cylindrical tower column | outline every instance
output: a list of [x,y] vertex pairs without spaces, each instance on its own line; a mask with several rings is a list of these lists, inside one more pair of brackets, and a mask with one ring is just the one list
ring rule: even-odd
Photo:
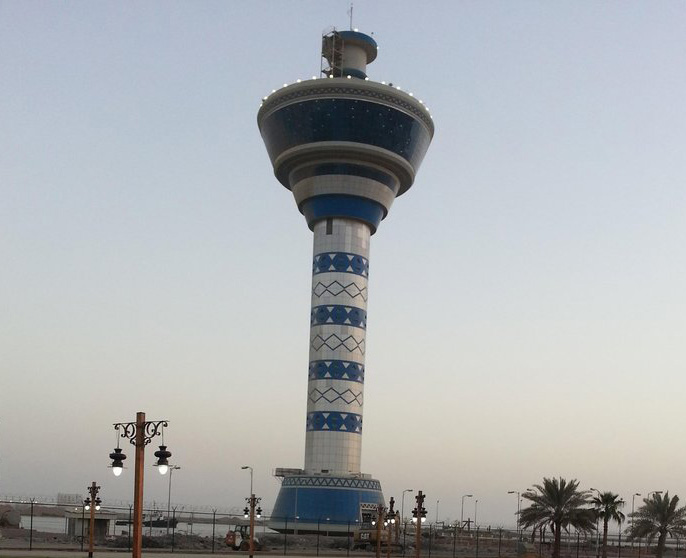
[[366,347],[367,293],[370,229],[365,223],[349,219],[330,218],[316,223],[314,227],[314,241],[309,373],[305,457],[305,472],[347,474],[360,472],[364,368]]

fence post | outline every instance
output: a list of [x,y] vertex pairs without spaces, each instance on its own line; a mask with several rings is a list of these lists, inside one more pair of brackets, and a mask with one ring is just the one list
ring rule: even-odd
[[479,527],[476,527],[476,545],[475,554],[476,558],[478,558],[479,554]]
[[215,534],[216,518],[216,514],[217,510],[213,508],[213,514],[212,535],[212,553],[216,552],[215,551]]
[[316,551],[316,555],[319,556],[319,551],[320,531],[320,522],[321,518],[318,519],[317,530],[317,538]]
[[622,539],[621,526],[621,522],[620,525],[620,530],[618,536],[618,558],[621,558],[621,545]]
[[132,518],[132,505],[129,505],[129,514],[128,521],[127,534],[128,550],[130,553],[131,549],[131,540]]
[[499,528],[498,548],[498,558],[500,558],[501,554],[502,535],[502,528]]
[[347,543],[346,547],[347,549],[346,556],[349,556],[350,554],[351,541],[350,538],[350,520],[348,520],[347,531]]
[[456,552],[456,548],[457,528],[457,522],[454,527],[453,537],[453,541],[452,558],[455,558]]
[[288,522],[288,518],[286,515],[285,519],[284,536],[284,555],[286,555],[287,551],[287,532]]
[[641,556],[641,538],[639,538],[638,541],[638,558],[642,557]]
[[172,554],[174,551],[175,540],[176,520],[175,515],[177,507],[174,507],[172,513],[172,531],[171,550]]
[[82,509],[82,518],[81,527],[82,527],[81,531],[81,535],[80,550],[83,551],[84,535],[85,514],[85,508],[83,503],[83,501],[81,505]]
[[580,538],[580,534],[581,533],[577,532],[576,552],[576,558],[580,557],[579,556],[579,550]]
[[32,550],[32,546],[33,526],[34,504],[34,501],[32,497],[30,504],[30,529],[29,546],[29,550]]
[[433,525],[429,524],[429,542],[428,557],[430,558],[431,556],[433,540],[432,535],[432,526]]

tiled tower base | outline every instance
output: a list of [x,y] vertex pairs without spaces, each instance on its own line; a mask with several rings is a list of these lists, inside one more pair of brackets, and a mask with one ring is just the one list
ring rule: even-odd
[[358,526],[359,521],[368,522],[379,504],[384,504],[380,483],[368,475],[346,476],[322,475],[309,475],[303,474],[285,476],[269,523],[270,528],[291,533],[323,532],[339,533],[344,534]]

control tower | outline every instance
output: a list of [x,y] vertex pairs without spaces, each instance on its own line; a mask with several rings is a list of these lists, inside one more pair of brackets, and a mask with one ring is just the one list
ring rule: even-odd
[[314,237],[310,323],[305,458],[304,469],[276,469],[283,482],[273,510],[270,527],[286,532],[329,531],[343,531],[367,521],[384,499],[379,481],[361,472],[361,452],[365,366],[370,238],[388,213],[395,198],[410,188],[433,136],[434,126],[426,106],[411,94],[389,84],[371,81],[367,76],[367,65],[377,57],[377,45],[373,38],[358,31],[333,31],[322,37],[322,59],[329,65],[321,70],[321,77],[289,84],[265,98],[256,118],[278,182],[290,190]]

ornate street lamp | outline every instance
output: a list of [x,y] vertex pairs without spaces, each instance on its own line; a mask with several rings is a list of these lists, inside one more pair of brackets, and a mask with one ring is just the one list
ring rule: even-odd
[[95,511],[99,511],[101,506],[101,500],[98,496],[98,493],[101,487],[97,485],[95,481],[87,488],[90,495],[84,501],[84,508],[86,511],[90,511],[89,534],[89,550],[88,554],[89,558],[93,558],[94,544]]
[[244,508],[244,518],[249,519],[249,556],[252,558],[254,551],[254,540],[255,518],[260,519],[263,511],[259,505],[261,498],[257,498],[253,493],[249,498],[245,498],[248,505]]
[[423,505],[424,504],[425,496],[420,490],[415,498],[416,500],[416,507],[412,510],[413,516],[412,520],[416,525],[416,540],[415,557],[420,558],[421,552],[421,524],[426,521],[426,510]]
[[381,540],[382,526],[386,525],[385,518],[386,509],[381,503],[377,507],[377,511],[376,518],[372,518],[372,526],[376,526],[376,558],[380,558],[381,546]]
[[389,501],[389,508],[386,517],[385,525],[388,527],[387,554],[387,558],[390,558],[392,538],[393,527],[396,522],[397,511],[394,510],[395,499],[392,496]]
[[114,428],[118,435],[117,440],[117,446],[110,455],[112,469],[115,476],[120,476],[123,469],[123,461],[127,458],[119,447],[119,438],[128,439],[135,447],[135,457],[134,466],[135,470],[134,487],[133,531],[132,552],[132,558],[141,558],[142,550],[143,496],[144,466],[144,450],[154,437],[161,435],[163,444],[159,446],[159,450],[154,453],[158,459],[156,465],[160,474],[165,474],[169,468],[168,460],[171,455],[164,443],[163,429],[168,426],[168,421],[164,420],[158,421],[145,421],[145,412],[137,412],[136,422],[120,423],[115,423]]

